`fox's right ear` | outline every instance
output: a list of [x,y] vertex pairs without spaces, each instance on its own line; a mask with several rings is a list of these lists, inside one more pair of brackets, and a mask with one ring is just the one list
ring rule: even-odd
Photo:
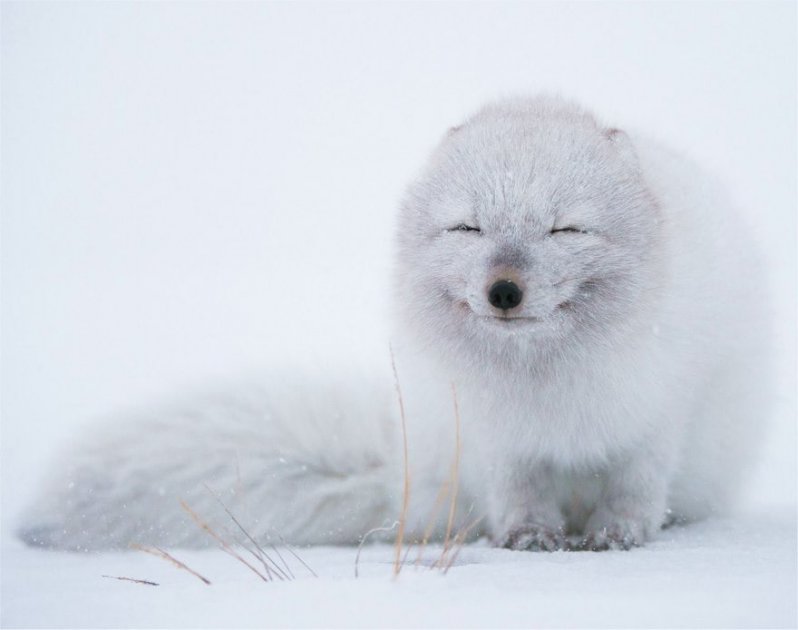
[[604,135],[616,149],[622,157],[625,160],[631,165],[638,165],[637,155],[632,141],[624,130],[614,128],[604,129]]

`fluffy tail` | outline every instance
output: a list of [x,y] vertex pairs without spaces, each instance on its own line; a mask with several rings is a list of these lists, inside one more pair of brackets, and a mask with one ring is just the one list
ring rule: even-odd
[[65,463],[55,469],[42,496],[23,519],[19,534],[27,544],[69,550],[125,548],[134,543],[164,546],[205,546],[213,542],[181,506],[181,500],[220,534],[232,529],[233,524],[225,508],[259,541],[284,539],[293,544],[354,544],[368,530],[397,516],[401,489],[395,443],[397,422],[390,416],[394,406],[389,387],[376,388],[361,381],[321,384],[305,379],[291,381],[270,379],[269,393],[253,391],[233,396],[219,396],[153,413],[144,412],[104,423],[66,454]]

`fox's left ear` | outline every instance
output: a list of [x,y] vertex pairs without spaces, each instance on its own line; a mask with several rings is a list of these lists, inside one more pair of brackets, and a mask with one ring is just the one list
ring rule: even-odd
[[616,149],[621,157],[630,164],[637,165],[638,161],[636,152],[633,143],[627,134],[623,130],[615,128],[609,128],[604,131],[605,136]]
[[447,137],[451,137],[457,133],[462,129],[463,125],[464,124],[460,124],[449,128],[446,135]]

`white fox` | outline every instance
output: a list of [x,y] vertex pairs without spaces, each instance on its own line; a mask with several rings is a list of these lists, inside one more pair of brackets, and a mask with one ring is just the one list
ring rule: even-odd
[[[486,517],[475,530],[503,547],[532,550],[631,548],[651,539],[668,520],[700,518],[729,506],[767,415],[767,330],[762,277],[746,231],[727,199],[693,164],[641,138],[602,125],[585,110],[556,98],[507,100],[487,107],[444,137],[421,176],[409,188],[397,223],[395,351],[407,427],[411,502],[407,518],[407,537],[421,537],[451,467],[456,418],[461,434],[459,507]],[[180,499],[210,521],[220,499],[261,540],[278,534],[292,544],[357,543],[365,532],[400,515],[403,467],[399,411],[390,378],[275,376],[263,388],[141,414],[101,426],[66,455],[40,500],[24,518],[20,533],[29,544],[68,549],[124,548],[131,543],[198,546],[211,542],[181,509]]]

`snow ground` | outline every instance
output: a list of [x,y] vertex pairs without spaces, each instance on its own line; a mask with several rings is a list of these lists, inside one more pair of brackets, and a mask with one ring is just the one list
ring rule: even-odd
[[[310,627],[780,627],[796,627],[796,510],[781,509],[726,518],[666,530],[649,546],[629,552],[526,553],[492,549],[479,542],[464,549],[448,574],[408,566],[395,582],[392,578],[392,548],[381,544],[363,549],[357,580],[354,576],[355,548],[310,548],[298,552],[320,577],[314,578],[293,561],[296,581],[264,583],[240,563],[220,551],[175,551],[175,556],[213,582],[209,586],[158,558],[134,552],[87,555],[31,550],[12,540],[5,540],[4,555],[2,627],[118,628],[191,627],[201,628]],[[157,587],[103,578],[107,574],[155,581]],[[429,548],[424,557],[434,560],[437,550]]]

